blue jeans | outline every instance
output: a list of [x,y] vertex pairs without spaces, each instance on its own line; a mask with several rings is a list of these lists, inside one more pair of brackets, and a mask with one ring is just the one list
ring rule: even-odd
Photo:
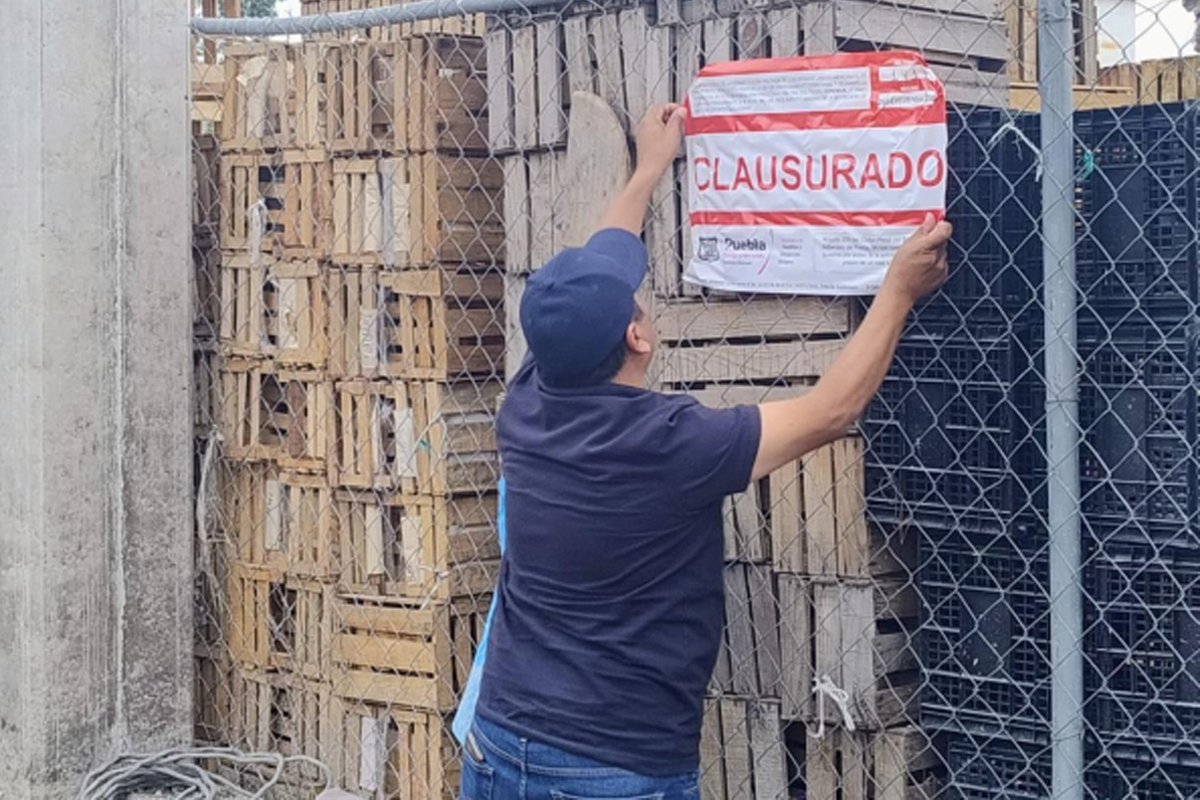
[[698,776],[695,772],[668,778],[644,776],[565,752],[560,749],[519,737],[476,716],[471,733],[463,749],[463,759],[461,800],[695,800],[699,797]]

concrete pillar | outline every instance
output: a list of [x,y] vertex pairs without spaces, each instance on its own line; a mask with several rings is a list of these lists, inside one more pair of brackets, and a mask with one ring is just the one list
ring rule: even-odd
[[175,746],[190,739],[192,605],[189,249],[186,1],[175,0],[4,0],[0,14],[0,406],[0,796],[7,799],[74,797],[85,770],[121,752]]

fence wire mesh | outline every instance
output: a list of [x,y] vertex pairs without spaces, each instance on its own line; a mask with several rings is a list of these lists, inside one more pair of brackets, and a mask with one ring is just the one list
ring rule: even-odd
[[[588,131],[571,128],[572,93],[593,92],[612,105],[627,132],[650,105],[683,97],[701,65],[734,59],[899,48],[921,50],[945,84],[950,105],[949,216],[955,226],[949,283],[914,313],[884,386],[854,433],[763,479],[726,503],[726,634],[708,694],[701,747],[701,795],[712,800],[775,799],[1050,798],[1052,763],[1050,599],[1042,207],[1036,4],[1030,0],[810,1],[660,0],[596,3],[265,40],[198,40],[193,51],[196,467],[196,738],[201,742],[316,756],[343,787],[366,798],[450,798],[456,795],[462,756],[448,729],[483,629],[499,564],[495,414],[525,350],[516,313],[526,278],[601,210],[578,193],[572,150],[587,151]],[[1088,0],[1074,4],[1074,210],[1077,269],[1083,619],[1075,648],[1084,655],[1085,795],[1098,800],[1200,796],[1200,508],[1197,475],[1197,107],[1197,61],[1180,59],[1099,68],[1106,17]],[[660,337],[652,387],[723,406],[794,396],[814,384],[852,334],[864,306],[858,299],[739,295],[702,289],[681,279],[692,250],[683,159],[657,189],[645,232],[652,263],[649,291]],[[295,775],[275,797],[313,797],[316,773]],[[367,7],[369,0],[304,2],[305,15]]]

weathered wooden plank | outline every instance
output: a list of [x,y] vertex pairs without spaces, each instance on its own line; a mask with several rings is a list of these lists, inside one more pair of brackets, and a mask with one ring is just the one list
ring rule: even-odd
[[596,93],[596,80],[592,65],[592,58],[587,27],[587,17],[580,15],[566,18],[563,22],[564,51],[566,58],[568,88],[571,95],[579,91]]
[[722,738],[724,745],[726,788],[726,797],[730,800],[754,800],[750,755],[750,747],[746,701],[729,698],[725,698],[720,701]]
[[770,519],[771,549],[774,567],[777,571],[801,573],[806,571],[807,558],[804,523],[805,514],[803,488],[798,461],[783,466],[767,477],[770,489],[768,510]]
[[513,116],[512,55],[512,38],[510,30],[502,26],[485,34],[488,76],[488,102],[489,142],[493,150],[500,151],[511,149],[515,146],[515,137]]
[[777,578],[780,606],[781,684],[782,713],[784,718],[793,720],[807,717],[810,706],[814,676],[812,662],[814,642],[812,633],[813,617],[811,586],[805,577],[781,573]]
[[807,568],[813,574],[837,574],[837,539],[835,501],[835,489],[836,477],[833,448],[830,444],[803,456],[803,476],[805,523],[805,534],[807,541]]
[[732,61],[733,55],[732,22],[728,19],[721,18],[708,20],[703,23],[703,38],[705,63],[710,64]]
[[753,624],[745,564],[732,564],[725,567],[726,607],[726,640],[730,655],[731,685],[733,693],[741,695],[756,695],[758,691],[754,644]]
[[810,340],[801,342],[770,343],[747,346],[722,344],[696,348],[672,348],[662,353],[664,368],[661,380],[668,384],[713,383],[740,380],[800,378],[819,377],[832,364],[843,348],[842,340]]
[[656,325],[660,340],[693,342],[744,337],[800,335],[807,336],[846,333],[850,330],[850,302],[845,298],[787,297],[759,298],[726,302],[703,301],[697,302],[677,301],[660,304],[656,309]]
[[518,154],[503,159],[504,179],[505,250],[505,264],[508,272],[519,274],[530,270],[530,222],[531,218],[529,182],[527,163],[523,155]]
[[801,54],[801,45],[800,34],[801,30],[800,11],[795,8],[787,8],[773,9],[767,12],[771,51],[771,55],[775,57],[791,57]]
[[839,574],[850,576],[865,576],[869,574],[867,568],[871,557],[865,511],[865,478],[861,439],[854,437],[844,437],[833,443],[835,477],[835,489],[834,502],[837,518],[837,554]]
[[804,51],[804,55],[817,55],[830,54],[837,51],[835,24],[835,10],[833,0],[818,0],[802,6],[800,10]]
[[748,703],[748,719],[752,766],[755,784],[754,797],[758,800],[788,800],[786,758],[783,732],[780,721],[780,706],[775,702],[755,702]]
[[713,699],[706,699],[704,703],[705,711],[702,725],[700,747],[700,769],[701,797],[705,800],[726,800],[725,779],[720,708],[720,701]]
[[562,177],[560,173],[560,156],[556,151],[528,153],[529,175],[529,212],[530,226],[529,271],[535,271],[548,261],[563,244],[559,222]]
[[648,79],[647,50],[648,28],[643,8],[621,10],[618,17],[621,45],[623,81],[625,89],[627,120],[631,132],[649,108],[647,86]]
[[752,564],[746,567],[749,598],[753,620],[755,643],[755,657],[758,674],[759,696],[775,698],[780,697],[781,670],[781,645],[779,635],[779,608],[772,583],[770,567]]
[[915,796],[923,796],[918,792],[910,792],[910,785],[914,783],[912,776],[914,772],[936,769],[941,761],[937,752],[924,732],[914,727],[905,727],[882,732],[873,737],[873,755],[875,799],[880,800],[909,800]]
[[676,97],[681,99],[685,97],[702,64],[703,42],[702,27],[700,23],[676,29],[675,34],[675,67]]
[[515,118],[515,137],[517,148],[530,149],[538,146],[538,125],[539,95],[536,83],[537,67],[536,38],[536,27],[528,26],[515,30],[512,39],[512,53]]
[[550,147],[563,143],[567,131],[564,104],[563,85],[566,71],[563,55],[563,31],[557,19],[537,23],[536,29],[537,49],[538,141],[541,146]]
[[[622,70],[621,38],[618,17],[612,12],[589,18],[589,30],[594,47],[597,79],[597,93],[609,106],[614,113],[623,133],[629,131],[624,81],[625,77]],[[572,107],[576,99],[573,95]],[[572,143],[569,138],[568,147]]]

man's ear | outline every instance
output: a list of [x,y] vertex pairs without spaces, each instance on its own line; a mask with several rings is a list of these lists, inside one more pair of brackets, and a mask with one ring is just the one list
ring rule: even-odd
[[640,355],[649,355],[652,351],[651,342],[642,335],[638,322],[634,321],[629,324],[626,331],[626,345],[630,352]]

